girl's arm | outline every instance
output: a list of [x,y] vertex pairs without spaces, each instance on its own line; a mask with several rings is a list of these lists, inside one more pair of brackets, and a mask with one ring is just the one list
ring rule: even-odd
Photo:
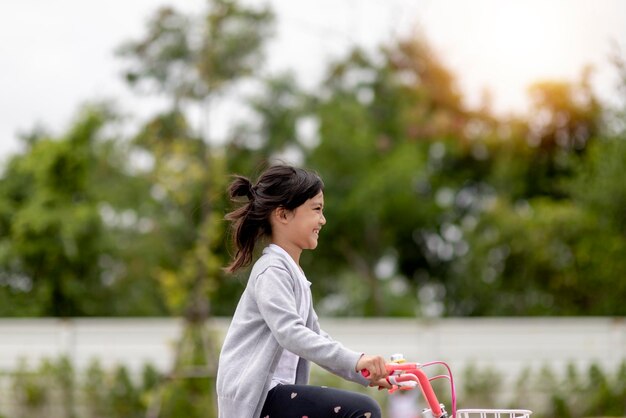
[[[342,377],[364,384],[369,384],[369,381],[359,376],[357,372],[357,365],[363,353],[353,351],[346,348],[338,342],[317,333],[307,327],[297,310],[293,279],[287,270],[275,266],[271,266],[257,276],[254,288],[257,305],[261,314],[274,336],[282,347],[299,356],[315,363]],[[386,376],[386,370],[381,373],[377,368],[372,368],[371,380],[375,381]]]
[[[351,376],[347,379],[361,383],[361,370],[365,369],[372,373],[373,371],[375,375],[381,374],[386,376],[386,362],[384,358],[380,356],[370,356],[363,354],[362,355],[357,364],[355,372],[357,373],[358,377]],[[333,341],[332,337],[322,329],[319,324],[319,319],[314,309],[312,309],[313,319],[313,330],[315,331],[320,335],[329,340]],[[369,386],[372,386],[371,382]],[[374,386],[380,386],[379,384]]]

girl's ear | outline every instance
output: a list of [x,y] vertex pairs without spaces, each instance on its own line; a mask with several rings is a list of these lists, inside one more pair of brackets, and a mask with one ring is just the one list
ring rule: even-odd
[[288,219],[288,213],[287,209],[281,206],[282,207],[278,207],[274,210],[273,215],[279,223],[287,223]]

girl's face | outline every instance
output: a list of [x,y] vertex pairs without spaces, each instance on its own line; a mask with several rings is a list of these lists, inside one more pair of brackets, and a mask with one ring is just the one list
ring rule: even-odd
[[289,227],[288,229],[289,239],[294,245],[300,249],[316,249],[318,242],[319,233],[326,220],[323,214],[324,202],[323,192],[320,191],[317,195],[302,204],[289,214]]

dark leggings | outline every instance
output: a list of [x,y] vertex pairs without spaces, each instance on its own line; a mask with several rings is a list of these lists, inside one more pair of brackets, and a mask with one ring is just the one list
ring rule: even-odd
[[367,418],[382,418],[382,413],[379,404],[367,395],[333,388],[304,385],[279,385],[270,390],[261,413],[261,418]]

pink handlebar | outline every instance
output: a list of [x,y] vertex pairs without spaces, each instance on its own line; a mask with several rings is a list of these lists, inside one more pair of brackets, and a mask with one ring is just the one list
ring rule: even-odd
[[[438,364],[440,362],[435,362],[422,365],[417,363],[390,363],[386,364],[386,368],[389,375],[387,378],[388,383],[392,384],[392,388],[389,393],[399,390],[409,390],[414,388],[414,386],[403,385],[404,382],[414,382],[418,383],[423,394],[435,418],[441,417],[445,415],[431,385],[429,377],[423,372],[422,367],[434,364]],[[456,406],[454,390],[451,375],[449,376],[452,385],[453,407],[453,417],[454,417]],[[369,371],[365,369],[360,372],[365,378],[370,376]]]

